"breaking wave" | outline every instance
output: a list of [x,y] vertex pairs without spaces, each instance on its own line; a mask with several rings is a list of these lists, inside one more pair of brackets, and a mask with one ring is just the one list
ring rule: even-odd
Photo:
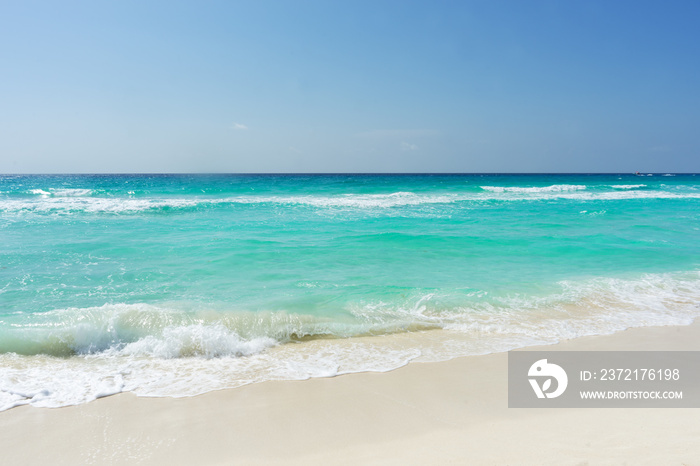
[[491,192],[504,193],[542,193],[563,192],[584,190],[588,187],[584,185],[550,185],[552,186],[540,187],[511,187],[489,186],[480,186],[483,190]]
[[0,410],[24,404],[52,407],[83,403],[116,392],[129,391],[142,396],[186,396],[268,380],[296,380],[354,372],[392,370],[413,360],[435,361],[473,354],[482,354],[536,344],[546,344],[587,335],[614,333],[633,326],[687,325],[700,314],[700,272],[649,274],[633,280],[602,278],[578,282],[560,282],[560,292],[544,296],[522,295],[491,297],[485,292],[473,292],[454,305],[454,298],[437,293],[412,296],[401,302],[357,302],[347,306],[346,318],[325,318],[281,312],[215,312],[195,313],[144,304],[108,304],[100,307],[62,309],[45,313],[5,317],[0,326]]
[[161,212],[208,208],[253,205],[295,205],[321,209],[351,209],[360,210],[387,209],[405,207],[497,201],[537,201],[555,199],[594,201],[642,199],[700,199],[700,193],[694,190],[686,191],[676,191],[643,189],[645,185],[612,185],[609,190],[595,191],[579,185],[554,185],[547,187],[506,187],[484,186],[482,192],[467,192],[459,194],[419,194],[408,192],[400,192],[389,194],[352,194],[329,196],[307,195],[297,196],[243,196],[219,198],[196,197],[165,198],[105,197],[80,194],[76,192],[65,196],[41,195],[39,199],[22,199],[0,198],[0,212],[13,213],[59,214],[64,215],[76,212],[111,214],[129,214],[145,212]]

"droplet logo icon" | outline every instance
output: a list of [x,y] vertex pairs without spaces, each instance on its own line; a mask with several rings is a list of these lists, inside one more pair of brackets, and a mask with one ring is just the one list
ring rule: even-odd
[[[528,372],[529,382],[538,398],[555,398],[561,395],[566,389],[568,382],[568,378],[566,373],[563,368],[558,365],[552,363],[548,363],[546,359],[542,359],[535,362],[530,368]],[[553,391],[549,392],[553,379],[556,380],[556,387]]]

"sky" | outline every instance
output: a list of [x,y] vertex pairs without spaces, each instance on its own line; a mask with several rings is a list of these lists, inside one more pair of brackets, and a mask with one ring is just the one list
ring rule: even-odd
[[587,172],[700,172],[700,1],[407,1],[86,1],[0,1],[0,173],[165,173],[188,172],[270,173],[394,172],[467,173]]

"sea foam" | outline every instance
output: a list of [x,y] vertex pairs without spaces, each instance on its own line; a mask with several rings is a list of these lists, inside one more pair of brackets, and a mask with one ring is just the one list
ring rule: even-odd
[[592,191],[585,186],[565,185],[555,185],[546,187],[510,187],[482,186],[483,192],[452,194],[418,194],[407,192],[400,192],[389,194],[351,194],[331,196],[242,196],[218,198],[196,197],[184,198],[82,197],[78,194],[61,197],[44,196],[40,199],[0,199],[0,213],[25,213],[67,215],[76,212],[100,214],[130,214],[186,211],[192,209],[226,208],[238,205],[303,206],[319,209],[338,209],[371,210],[462,203],[481,203],[487,201],[538,201],[554,199],[587,200],[668,199],[700,199],[700,193],[689,188],[686,192],[663,190],[642,190],[646,185],[611,185],[610,190]]
[[583,190],[588,187],[584,185],[572,185],[565,184],[561,185],[555,185],[540,187],[512,187],[490,186],[481,186],[482,189],[486,191],[499,193],[503,192],[508,193],[552,193]]
[[[319,338],[304,341],[281,337],[278,324],[289,317],[269,316],[263,326],[250,325],[251,315],[234,317],[226,313],[208,313],[206,319],[200,315],[147,305],[106,305],[99,308],[60,310],[54,312],[73,314],[68,334],[82,335],[72,340],[79,355],[67,358],[40,352],[28,358],[6,350],[0,357],[0,410],[24,404],[42,407],[55,407],[81,403],[126,390],[142,396],[189,396],[209,391],[270,380],[296,380],[365,371],[389,371],[413,361],[439,361],[465,355],[504,351],[528,345],[554,343],[561,340],[588,335],[613,333],[630,327],[656,325],[686,325],[700,315],[700,272],[648,274],[633,280],[602,278],[578,282],[560,282],[560,292],[544,296],[518,294],[490,299],[488,293],[475,292],[468,303],[454,307],[435,306],[443,297],[435,294],[417,295],[401,303],[375,302],[354,305],[347,310],[355,316],[354,337],[348,337],[348,327],[338,324],[344,335],[318,334]],[[44,328],[43,339],[56,338],[54,331],[33,321],[28,328]],[[334,326],[321,323],[316,329],[327,333]],[[308,324],[318,318],[307,316]],[[78,322],[94,322],[81,327]]]

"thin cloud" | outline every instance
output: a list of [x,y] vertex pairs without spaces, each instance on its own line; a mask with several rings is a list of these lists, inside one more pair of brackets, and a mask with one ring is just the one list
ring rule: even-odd
[[440,134],[440,132],[432,129],[392,129],[390,130],[384,129],[382,130],[375,130],[358,133],[357,132],[356,137],[382,140],[393,139],[398,139],[419,138],[436,136]]
[[234,122],[233,125],[233,129],[235,130],[246,131],[249,129],[246,125]]
[[401,142],[401,150],[404,151],[415,151],[419,150],[419,147],[415,144],[405,142]]

